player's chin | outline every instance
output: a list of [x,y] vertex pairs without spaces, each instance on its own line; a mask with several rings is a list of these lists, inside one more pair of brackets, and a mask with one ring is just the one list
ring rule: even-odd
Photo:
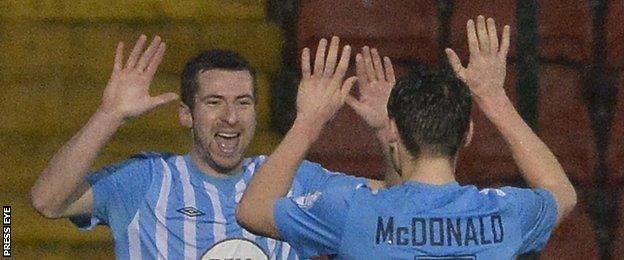
[[222,172],[227,173],[225,172],[230,172],[236,168],[242,163],[243,159],[243,155],[244,154],[240,153],[239,154],[224,156],[213,156],[213,159],[216,164],[221,170]]

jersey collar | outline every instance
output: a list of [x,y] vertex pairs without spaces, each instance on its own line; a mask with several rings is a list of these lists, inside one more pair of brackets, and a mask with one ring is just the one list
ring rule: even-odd
[[248,170],[248,166],[253,162],[252,158],[246,158],[243,160],[241,172],[235,175],[220,177],[215,177],[207,174],[200,170],[198,166],[194,163],[189,154],[183,155],[183,157],[190,171],[193,175],[198,177],[204,181],[211,183],[235,183],[242,179],[245,174]]
[[418,188],[419,189],[428,190],[432,190],[438,191],[442,190],[447,191],[457,190],[461,188],[461,187],[458,182],[454,181],[450,182],[440,185],[426,183],[414,181],[409,181],[405,182],[405,186],[406,185]]

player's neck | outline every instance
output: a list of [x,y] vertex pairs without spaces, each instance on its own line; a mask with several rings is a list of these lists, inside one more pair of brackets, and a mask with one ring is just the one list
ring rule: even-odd
[[454,173],[455,171],[454,161],[450,160],[446,157],[422,157],[415,160],[407,160],[401,164],[402,172],[402,178],[404,182],[409,181],[413,181],[430,184],[438,185],[442,185],[447,183],[456,181]]
[[212,166],[210,162],[211,162],[211,158],[205,158],[208,156],[202,156],[202,153],[198,152],[196,149],[192,149],[190,153],[190,157],[192,161],[202,173],[214,177],[221,178],[225,178],[233,176],[242,173],[242,162],[238,165],[232,169],[226,171],[214,169],[217,167]]

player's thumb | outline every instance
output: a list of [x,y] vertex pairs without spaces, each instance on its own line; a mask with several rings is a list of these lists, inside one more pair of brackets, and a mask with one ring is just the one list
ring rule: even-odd
[[464,69],[458,56],[452,49],[446,47],[445,52],[446,54],[450,65],[456,74],[459,78],[463,79],[463,69]]
[[355,110],[357,114],[362,114],[363,110],[363,108],[361,102],[351,95],[347,95],[345,98],[345,100],[346,104],[350,106],[353,110]]
[[359,77],[353,76],[343,82],[343,84],[340,90],[340,93],[342,97],[342,100],[345,100],[348,95],[349,97],[350,92],[358,78]]
[[152,98],[152,108],[155,108],[162,105],[166,104],[175,100],[178,99],[178,95],[176,93],[168,92],[170,93],[165,93]]

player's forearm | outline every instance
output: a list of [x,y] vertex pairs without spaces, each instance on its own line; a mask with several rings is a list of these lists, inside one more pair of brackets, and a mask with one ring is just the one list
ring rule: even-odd
[[98,110],[90,119],[87,124],[62,147],[55,155],[47,167],[42,173],[31,190],[31,197],[34,207],[43,215],[51,218],[62,217],[64,211],[72,201],[78,198],[82,190],[88,187],[86,181],[86,176],[94,161],[99,153],[117,130],[121,124],[121,120],[117,117]]
[[479,102],[479,103],[486,115],[498,129],[509,146],[515,160],[526,182],[532,187],[544,188],[552,192],[557,200],[559,207],[559,212],[564,214],[571,210],[576,203],[576,193],[573,187],[560,164],[552,152],[546,145],[532,130],[524,121],[515,109],[512,104],[506,96],[501,96],[494,99]]
[[266,226],[269,221],[273,219],[273,210],[275,202],[280,198],[286,196],[292,184],[295,173],[311,145],[318,137],[321,130],[320,126],[316,126],[312,123],[300,120],[296,120],[293,126],[276,149],[254,175],[239,204],[237,210],[237,218],[243,227],[255,233],[276,238],[280,234],[270,234],[264,233],[262,227]]

